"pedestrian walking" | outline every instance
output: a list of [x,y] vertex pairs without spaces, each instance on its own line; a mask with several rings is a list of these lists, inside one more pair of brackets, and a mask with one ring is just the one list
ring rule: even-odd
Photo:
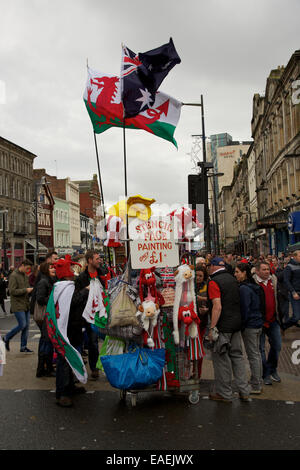
[[290,303],[291,303],[293,315],[284,325],[284,330],[294,325],[300,328],[300,250],[298,250],[293,253],[290,261],[284,270],[283,277],[284,283],[288,290]]
[[[48,335],[45,316],[36,322],[41,332],[38,349],[38,362],[36,374],[36,377],[41,377],[46,376],[50,377],[55,375],[53,367],[53,346]],[[55,265],[45,262],[40,265],[40,274],[41,274],[39,282],[35,285],[34,292],[35,301],[41,312],[45,311],[53,286],[56,280],[56,272]]]
[[25,353],[32,353],[34,352],[27,348],[27,344],[29,331],[30,317],[30,306],[29,297],[33,289],[29,284],[28,276],[31,271],[32,263],[30,260],[24,259],[21,264],[9,277],[9,287],[11,306],[11,310],[14,314],[18,322],[18,325],[8,332],[4,338],[3,338],[8,351],[10,350],[9,343],[12,338],[18,333],[21,332],[21,345],[20,352]]
[[210,399],[218,401],[231,402],[233,397],[232,382],[232,373],[242,401],[249,401],[250,388],[247,381],[246,366],[242,348],[241,325],[240,298],[238,283],[235,278],[227,272],[224,262],[222,258],[217,257],[211,260],[209,268],[210,280],[208,285],[209,308],[211,315],[211,324],[208,336],[209,340],[213,342],[212,354],[215,382],[215,393],[210,394]]
[[286,267],[290,260],[290,259],[286,257],[281,264],[284,266],[279,266],[276,270],[275,274],[277,278],[277,295],[278,301],[279,317],[280,325],[283,331],[285,330],[285,326],[288,321],[290,317],[291,305],[289,299],[289,292],[287,287],[284,281],[284,271]]
[[250,383],[251,388],[250,393],[255,394],[260,394],[262,390],[262,374],[263,376],[262,360],[260,350],[260,337],[262,332],[263,322],[263,292],[260,286],[256,284],[252,277],[250,264],[240,263],[235,267],[235,276],[239,284],[241,309],[242,325],[241,332],[251,372]]
[[[278,362],[282,344],[280,327],[279,322],[279,313],[277,297],[277,277],[273,274],[270,273],[270,267],[267,261],[260,261],[256,267],[256,271],[253,277],[256,283],[262,287],[264,292],[264,303],[265,307],[263,328],[260,340],[260,348],[263,365],[263,381],[265,385],[272,385],[273,382],[281,382],[281,379],[277,372]],[[267,358],[265,350],[265,346],[266,336],[268,340],[270,348]]]

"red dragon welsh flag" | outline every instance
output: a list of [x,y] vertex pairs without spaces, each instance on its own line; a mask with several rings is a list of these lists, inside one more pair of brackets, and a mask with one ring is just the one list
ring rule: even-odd
[[[93,127],[95,133],[101,133],[112,127],[123,127],[123,105],[121,101],[121,91],[120,78],[116,76],[107,75],[88,68],[88,76],[83,98],[92,123]],[[125,127],[131,129],[142,129],[148,132],[171,142],[177,147],[177,143],[173,136],[180,117],[182,103],[167,95],[161,92],[157,92],[155,96],[155,101],[151,107],[132,118],[125,118]]]

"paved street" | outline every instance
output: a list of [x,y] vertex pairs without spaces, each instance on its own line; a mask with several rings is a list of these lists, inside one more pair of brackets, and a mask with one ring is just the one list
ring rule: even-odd
[[[31,321],[29,347],[35,351],[34,355],[22,356],[19,351],[19,334],[10,344],[12,349],[7,355],[7,364],[4,369],[4,374],[0,379],[0,449],[35,449],[114,450],[153,449],[160,450],[217,449],[299,449],[300,443],[299,421],[300,417],[300,385],[299,366],[288,365],[285,352],[299,335],[296,329],[287,333],[284,338],[283,360],[279,369],[283,382],[265,388],[262,396],[254,397],[250,403],[241,403],[237,397],[232,404],[216,403],[207,399],[212,385],[212,365],[208,355],[204,362],[199,404],[190,405],[187,395],[172,394],[163,392],[142,393],[138,394],[136,407],[132,406],[130,394],[123,403],[120,399],[119,392],[112,389],[103,375],[96,381],[88,380],[86,386],[88,393],[74,398],[75,407],[68,409],[59,408],[55,403],[55,378],[35,378],[37,356],[38,332],[35,322]],[[13,315],[8,318],[0,318],[0,330],[2,335],[16,323]]]

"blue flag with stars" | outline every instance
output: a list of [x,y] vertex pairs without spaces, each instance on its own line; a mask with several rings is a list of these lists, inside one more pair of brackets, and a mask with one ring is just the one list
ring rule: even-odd
[[122,90],[122,99],[124,110],[124,117],[127,118],[136,116],[149,108],[154,104],[156,92],[164,79],[172,68],[177,64],[181,62],[171,37],[169,43],[163,45],[157,48],[144,53],[136,54],[123,44],[122,49],[122,63],[121,68]]

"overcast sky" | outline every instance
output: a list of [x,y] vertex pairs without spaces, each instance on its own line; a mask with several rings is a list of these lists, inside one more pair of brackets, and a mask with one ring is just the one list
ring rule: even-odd
[[[227,132],[236,140],[251,140],[252,101],[254,93],[264,93],[267,75],[279,65],[286,65],[294,51],[299,49],[300,0],[209,0],[187,0],[183,2],[172,0],[128,0],[104,0],[0,0],[0,132],[1,136],[23,147],[37,155],[33,168],[45,168],[47,172],[60,178],[89,179],[98,172],[92,127],[82,97],[86,81],[86,63],[88,58],[90,67],[108,74],[120,74],[121,42],[136,52],[145,52],[167,42],[171,36],[182,62],[174,67],[161,85],[161,90],[183,102],[199,102],[202,93],[204,98],[206,135]],[[193,144],[192,134],[201,134],[200,108],[184,107],[175,134],[178,150],[170,143],[143,131],[128,130],[126,134],[128,184],[128,195],[138,194],[155,198],[158,203],[187,202],[187,175],[194,172],[190,154]],[[124,178],[122,130],[113,128],[97,137],[105,202],[116,202],[124,193]]]

